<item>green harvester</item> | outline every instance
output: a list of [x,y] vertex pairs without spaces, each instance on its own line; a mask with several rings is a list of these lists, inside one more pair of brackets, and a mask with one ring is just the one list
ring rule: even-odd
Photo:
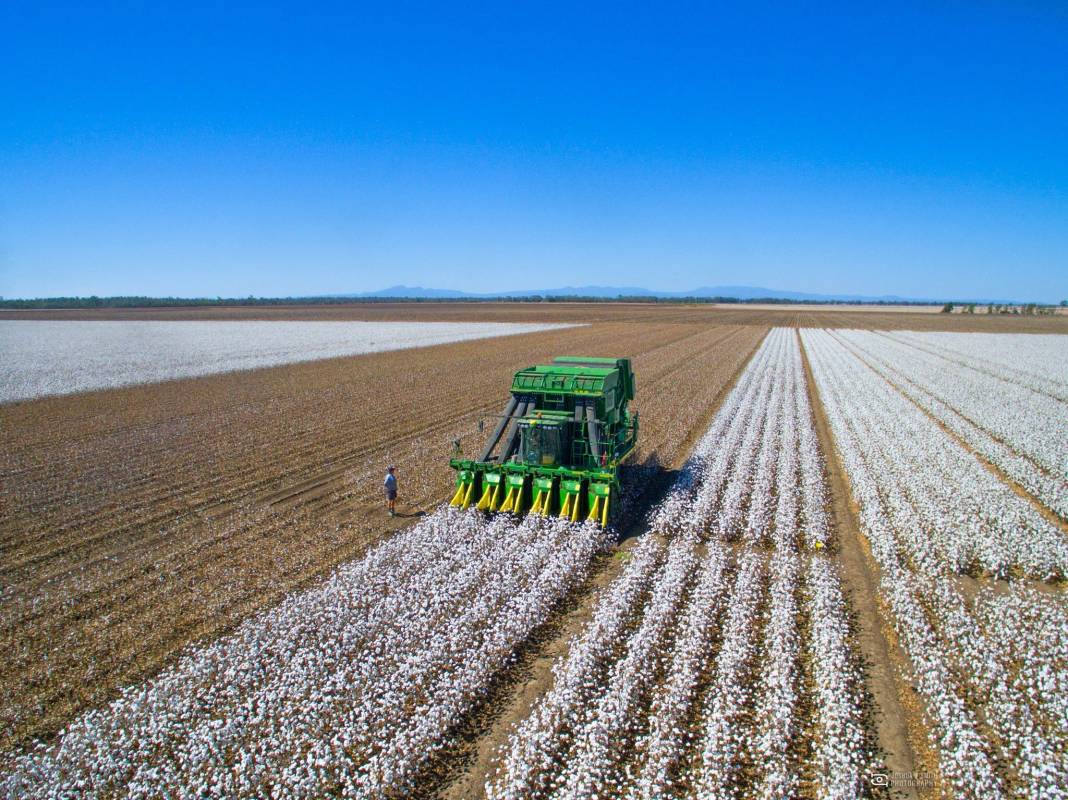
[[627,411],[628,402],[635,397],[635,381],[629,358],[557,357],[551,364],[528,367],[516,373],[511,386],[511,397],[478,459],[453,458],[449,463],[457,472],[456,489],[449,505],[462,508],[474,506],[487,512],[536,513],[576,520],[591,519],[606,527],[619,492],[619,465],[635,448],[638,430],[638,414]]

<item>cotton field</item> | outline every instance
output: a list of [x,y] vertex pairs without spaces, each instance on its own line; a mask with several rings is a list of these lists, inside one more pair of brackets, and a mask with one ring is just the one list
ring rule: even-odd
[[[303,583],[293,584],[227,632],[195,641],[148,675],[67,717],[54,737],[9,751],[0,762],[0,797],[490,798],[494,800],[626,798],[1064,798],[1068,788],[1068,336],[828,329],[666,326],[633,334],[647,348],[636,370],[646,452],[629,476],[618,527],[427,506],[427,512]],[[245,463],[255,494],[229,497],[250,535],[281,537],[288,516],[264,526],[268,507],[294,503],[301,528],[288,547],[351,536],[341,523],[320,532],[324,508],[342,496],[321,489],[354,474],[325,444],[351,445],[348,416],[373,413],[418,429],[407,444],[417,465],[431,434],[441,448],[480,406],[487,388],[462,371],[478,353],[468,349],[430,375],[456,382],[420,399],[427,409],[404,421],[401,393],[393,406],[352,412],[341,402],[310,439],[293,438],[292,454],[248,446],[281,469],[298,454],[316,464],[280,488]],[[345,347],[417,346],[436,336],[477,338],[548,326],[452,326],[315,323],[227,344],[228,328],[166,328],[258,323],[158,323],[161,349],[184,337],[186,359],[229,369],[341,354]],[[82,535],[105,543],[127,536],[154,559],[160,541],[184,558],[237,537],[210,490],[212,471],[196,489],[210,538],[174,541],[151,506],[143,509],[147,546],[132,524]],[[81,597],[100,597],[127,555],[108,546],[79,560],[78,575],[102,575],[49,607],[17,594],[22,620],[47,615],[106,632],[110,621],[85,612]],[[180,376],[181,363],[162,366],[162,351],[119,345],[112,373],[104,355],[84,366],[107,384]],[[377,466],[392,450],[362,456],[359,482],[382,527]],[[602,350],[621,345],[617,326],[572,329]],[[137,583],[123,572],[127,602],[154,597],[162,578]],[[41,461],[52,476],[66,468],[33,456],[33,442],[20,444],[19,476]],[[434,472],[404,473],[400,483],[433,496]],[[18,551],[18,569],[31,573],[38,551],[39,535]],[[122,513],[117,500],[83,512],[94,521]],[[213,419],[197,431],[233,436],[240,426]],[[298,432],[304,396],[284,413],[287,429]],[[40,492],[24,505],[29,520],[48,499]],[[427,381],[421,372],[391,379],[407,388]],[[657,460],[671,446],[681,454],[669,468]],[[47,686],[47,673],[33,672],[32,685]],[[168,426],[152,442],[174,441]]]
[[889,334],[861,331],[845,331],[836,333],[842,343],[918,405],[1059,515],[1068,521],[1068,385],[1068,345],[1059,337],[1046,337],[1002,335],[993,341],[988,336],[970,343],[954,338],[942,344],[945,334]]
[[257,368],[297,362],[526,333],[568,326],[536,323],[297,321],[52,321],[0,320],[0,351],[5,355],[0,366],[0,402]]
[[[468,453],[483,445],[477,415],[495,413],[516,366],[533,364],[553,353],[632,354],[643,385],[640,449],[628,471],[654,475],[682,464],[727,387],[765,337],[765,328],[671,323],[637,326],[599,325],[396,351],[383,356],[342,358],[108,391],[0,405],[0,539],[3,543],[0,615],[9,657],[0,662],[0,754],[53,735],[81,713],[105,704],[122,690],[175,663],[187,646],[216,637],[363,554],[393,529],[410,525],[413,518],[383,519],[381,479],[386,464],[400,465],[403,513],[432,513],[455,478],[447,459],[456,438]],[[641,480],[627,480],[625,493],[642,493]]]
[[[1058,374],[1067,354],[1057,342],[1013,341],[1009,345],[1026,354],[1014,367],[1016,384],[1001,359],[958,340],[939,366],[930,365],[924,336],[896,337],[856,332],[806,331],[802,334],[838,448],[860,509],[862,526],[881,571],[880,589],[924,700],[930,733],[949,792],[965,797],[1068,797],[1068,693],[1068,605],[1061,589],[1068,565],[1068,540],[1064,528],[1041,513],[1041,501],[1063,498],[1065,470],[1060,470],[1060,494],[1022,496],[979,458],[993,442],[1018,455],[1037,473],[1056,479],[1056,460],[1068,441],[1064,403],[1053,396],[1043,376]],[[942,419],[959,420],[959,441],[940,423]],[[915,354],[903,354],[902,340],[914,343]],[[1040,351],[1051,368],[1042,371]]]

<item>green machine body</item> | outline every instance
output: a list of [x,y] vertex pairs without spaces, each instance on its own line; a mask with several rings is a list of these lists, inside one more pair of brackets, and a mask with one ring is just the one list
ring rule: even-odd
[[562,356],[547,364],[528,367],[515,372],[510,397],[477,459],[466,459],[457,454],[449,463],[457,472],[456,486],[450,504],[462,508],[473,506],[488,512],[534,513],[559,516],[575,521],[590,519],[606,527],[619,495],[619,465],[633,452],[638,436],[638,414],[627,407],[635,397],[635,379],[629,359]]

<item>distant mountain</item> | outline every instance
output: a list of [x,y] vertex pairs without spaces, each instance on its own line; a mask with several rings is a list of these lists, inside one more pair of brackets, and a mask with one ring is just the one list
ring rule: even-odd
[[488,296],[511,297],[545,296],[564,297],[569,296],[607,298],[615,298],[620,296],[637,297],[672,296],[667,293],[657,292],[642,288],[628,287],[584,286],[578,287],[566,286],[551,289],[514,290],[490,295],[478,295],[483,297]]
[[411,287],[399,285],[372,292],[343,294],[334,296],[341,297],[366,298],[398,298],[431,299],[468,298],[478,296],[465,292],[454,290],[431,289],[420,287]]
[[[674,299],[691,297],[704,299],[717,298],[744,300],[784,300],[800,302],[937,303],[945,300],[927,298],[908,298],[894,295],[874,296],[843,294],[820,294],[771,289],[752,286],[723,286],[701,287],[686,291],[659,291],[638,287],[584,286],[569,286],[547,289],[514,290],[492,293],[478,293],[398,285],[377,291],[336,295],[340,297],[364,298],[459,299],[515,298],[536,296],[609,298],[626,297],[657,297]],[[961,301],[954,298],[953,302],[1004,303],[1011,301],[997,300],[973,300]]]
[[[750,286],[717,286],[713,287],[701,287],[690,292],[681,293],[677,296],[710,297],[724,297],[741,300],[768,299],[821,302],[841,301],[866,302],[910,302],[909,299],[897,296],[869,296],[838,294],[831,295],[779,290]],[[911,300],[911,302],[929,302],[924,300]]]

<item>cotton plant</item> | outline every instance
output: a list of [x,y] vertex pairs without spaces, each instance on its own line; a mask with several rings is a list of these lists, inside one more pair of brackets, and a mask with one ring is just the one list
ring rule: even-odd
[[745,716],[754,699],[759,614],[766,588],[764,565],[756,553],[751,552],[742,557],[728,606],[723,639],[715,664],[711,686],[703,704],[699,769],[693,780],[701,796],[742,797],[739,761],[743,748],[747,747],[751,731],[746,723]]
[[661,540],[649,536],[634,551],[622,573],[600,597],[593,618],[579,637],[571,642],[567,655],[553,666],[554,685],[541,699],[529,715],[520,722],[504,753],[502,770],[497,780],[487,786],[487,793],[493,798],[517,798],[543,795],[554,788],[565,762],[573,731],[580,722],[585,708],[597,697],[627,629],[639,610],[641,601],[662,567],[667,549]]
[[863,364],[859,350],[835,332],[805,332],[825,407],[850,475],[858,474],[882,496],[879,503],[892,524],[897,549],[905,559],[929,575],[945,570],[958,573],[980,571],[1002,579],[1019,572],[1041,581],[1068,576],[1068,545],[1060,531],[937,425],[890,383]]
[[818,749],[817,796],[821,798],[854,798],[861,792],[867,764],[861,709],[857,701],[863,677],[850,643],[848,614],[840,580],[833,566],[824,556],[816,554],[810,557],[805,575],[807,613],[813,629],[809,647],[817,698]]
[[[1068,460],[1068,444],[1058,434],[1068,422],[1068,401],[1056,396],[1064,392],[1055,390],[1056,383],[1048,389],[1037,389],[1018,379],[1017,371],[985,370],[944,357],[921,344],[899,342],[870,332],[844,331],[840,335],[860,351],[882,371],[893,374],[895,384],[904,384],[915,392],[917,399],[924,396],[940,402],[979,429],[1006,443],[1015,451],[1029,458],[1042,470],[1056,473]],[[1049,364],[1064,360],[1064,341],[1043,347]],[[1006,339],[1031,339],[1027,334],[1003,334],[998,347],[1007,344]],[[1061,385],[1061,389],[1068,389],[1067,383]]]
[[716,543],[710,543],[678,627],[678,640],[667,669],[667,680],[654,690],[648,732],[638,741],[638,751],[642,756],[641,767],[627,791],[629,800],[648,800],[666,795],[678,788],[677,773],[695,736],[687,727],[688,716],[695,700],[716,624],[722,613],[728,591],[728,552]]

